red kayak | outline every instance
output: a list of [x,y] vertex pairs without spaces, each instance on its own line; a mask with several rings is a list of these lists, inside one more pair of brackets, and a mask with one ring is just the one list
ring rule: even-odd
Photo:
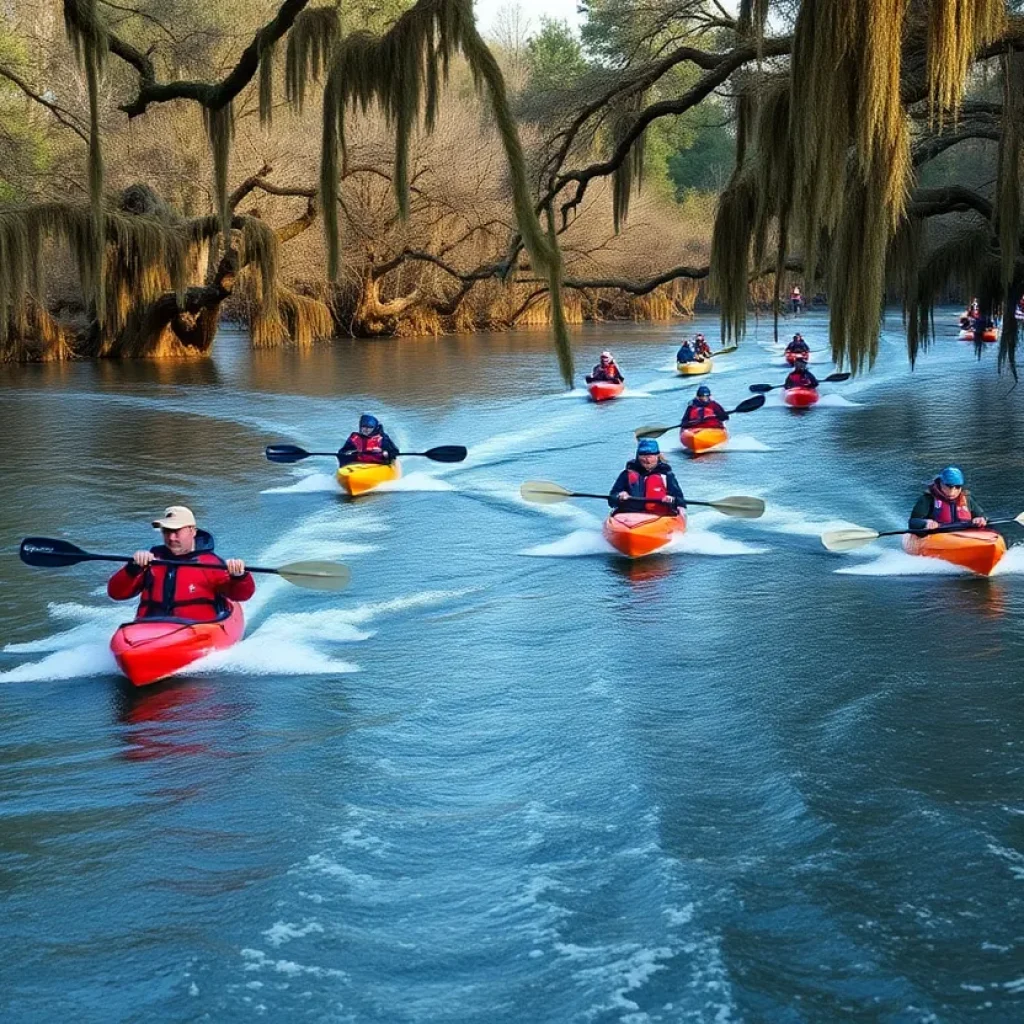
[[816,403],[819,399],[819,395],[816,388],[794,387],[787,389],[784,393],[784,402],[788,405],[795,408],[806,408]]
[[183,619],[157,617],[138,619],[120,626],[111,638],[110,647],[121,670],[134,686],[144,686],[170,676],[210,653],[232,647],[244,634],[244,616],[240,605],[229,602],[229,609],[220,619],[206,622],[192,622]]
[[784,354],[785,362],[792,366],[799,359],[809,362],[810,360],[810,353],[799,353],[786,351]]
[[596,402],[606,401],[614,398],[620,395],[624,389],[624,382],[616,383],[605,381],[596,381],[588,384],[588,390],[592,399]]

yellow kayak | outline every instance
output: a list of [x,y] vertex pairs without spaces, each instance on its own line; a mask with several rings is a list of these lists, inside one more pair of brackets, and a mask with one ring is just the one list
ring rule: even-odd
[[709,373],[711,371],[713,362],[710,358],[705,360],[682,363],[677,362],[676,366],[677,372],[681,375],[697,375]]
[[357,496],[369,491],[386,482],[399,479],[401,475],[401,465],[397,460],[389,464],[365,463],[351,463],[338,469],[336,474],[339,485],[349,496]]

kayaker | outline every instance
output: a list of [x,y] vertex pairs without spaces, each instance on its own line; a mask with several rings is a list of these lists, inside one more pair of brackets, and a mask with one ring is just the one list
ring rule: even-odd
[[350,435],[337,454],[339,466],[345,466],[351,462],[389,464],[399,457],[400,452],[398,448],[387,434],[379,420],[374,415],[364,414],[360,417],[358,430]]
[[977,298],[973,298],[968,308],[968,315],[973,318],[980,317],[980,305]]
[[675,515],[677,507],[686,507],[684,495],[669,464],[661,459],[659,445],[654,439],[641,439],[637,446],[635,459],[628,462],[609,492],[608,503],[617,512],[648,512],[658,515],[668,516]]
[[695,427],[722,428],[729,415],[726,411],[718,402],[713,400],[710,388],[703,384],[697,390],[695,399],[688,404],[684,413],[682,426],[687,427]]
[[698,360],[702,360],[712,357],[712,352],[710,347],[702,333],[696,333],[693,346],[694,354]]
[[983,527],[988,523],[982,509],[965,488],[965,477],[957,466],[948,466],[936,477],[914,506],[908,522],[908,528],[915,530],[933,530],[943,526],[969,522],[976,526]]
[[1014,316],[1017,321],[1024,321],[1024,297],[1018,300],[1015,310]]
[[803,303],[801,290],[798,285],[794,285],[791,291],[791,302],[793,314],[798,314],[801,310]]
[[[255,582],[241,559],[223,559],[215,553],[213,537],[206,531],[198,529],[192,511],[185,506],[171,506],[151,524],[162,531],[163,543],[147,550],[136,550],[131,561],[112,575],[107,584],[108,595],[115,600],[128,600],[137,596],[142,597],[135,618],[173,617],[196,621],[212,621],[226,611],[225,599],[244,602],[255,594]],[[155,559],[173,561],[176,565],[153,565]]]
[[807,362],[803,359],[797,359],[792,370],[787,376],[783,385],[786,390],[794,388],[817,388],[819,383],[816,377],[807,369]]
[[677,352],[676,361],[681,364],[702,361],[688,341],[684,341]]
[[801,333],[795,333],[792,340],[787,346],[785,352],[786,356],[792,355],[804,358],[806,360],[810,353],[809,347]]
[[624,382],[624,378],[610,352],[604,351],[600,355],[598,364],[593,368],[592,373],[585,378],[586,383],[605,382],[616,384]]

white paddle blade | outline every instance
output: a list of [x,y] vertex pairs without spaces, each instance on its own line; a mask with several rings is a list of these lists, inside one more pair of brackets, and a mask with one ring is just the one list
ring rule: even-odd
[[520,490],[521,497],[526,501],[539,504],[553,504],[561,502],[571,497],[571,493],[553,482],[537,481],[527,481],[521,485]]
[[288,564],[279,568],[277,574],[292,584],[308,589],[326,591],[338,591],[348,586],[351,578],[351,572],[348,566],[338,563],[319,561],[305,561]]
[[853,550],[866,546],[879,538],[879,532],[870,529],[853,527],[846,529],[825,532],[821,536],[821,540],[825,548],[832,552],[844,552]]
[[634,435],[637,440],[645,438],[656,438],[673,429],[676,425],[668,426],[642,426],[634,430]]
[[745,496],[731,496],[711,502],[714,508],[721,513],[731,517],[756,519],[763,515],[766,507],[763,500],[755,497]]

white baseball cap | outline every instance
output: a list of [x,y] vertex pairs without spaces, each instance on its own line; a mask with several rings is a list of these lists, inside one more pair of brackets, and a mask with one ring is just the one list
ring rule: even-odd
[[162,518],[157,519],[152,522],[153,527],[162,529],[175,530],[183,527],[196,526],[196,520],[191,510],[184,506],[171,506],[166,508]]

